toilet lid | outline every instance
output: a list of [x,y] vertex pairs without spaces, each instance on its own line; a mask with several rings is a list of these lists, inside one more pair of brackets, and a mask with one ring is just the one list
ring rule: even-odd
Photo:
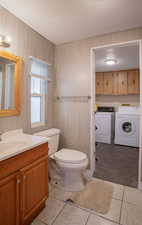
[[68,149],[61,149],[61,150],[55,153],[54,156],[56,160],[58,160],[69,163],[80,163],[85,160],[86,160],[87,157],[86,154],[76,150]]

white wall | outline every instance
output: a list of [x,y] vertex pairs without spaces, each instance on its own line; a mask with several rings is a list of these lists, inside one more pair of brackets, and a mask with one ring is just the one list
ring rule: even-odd
[[[41,59],[45,60],[53,65],[54,59],[54,45],[49,41],[33,30],[9,12],[0,6],[0,34],[7,35],[11,37],[12,41],[10,49],[3,49],[23,58],[23,69],[22,92],[22,111],[19,116],[5,117],[0,117],[0,131],[5,131],[14,129],[19,128],[25,128],[23,129],[29,132],[33,132],[30,128],[29,113],[29,100],[28,96],[29,92],[28,79],[28,61],[29,63],[28,56],[34,56]],[[48,127],[52,127],[53,121],[53,96],[54,76],[53,71],[51,71],[51,77],[53,81],[50,85],[49,89],[49,93],[48,116],[48,123],[45,127],[41,127],[40,130]]]
[[[142,38],[142,27],[141,29],[137,29],[100,36],[91,38],[84,40],[76,41],[56,46],[55,58],[56,80],[56,89],[55,96],[83,96],[90,95],[91,83],[90,78],[90,48],[108,44],[124,42],[140,39]],[[81,103],[62,101],[55,101],[55,115],[54,126],[60,128],[62,133],[61,146],[74,148],[84,152],[89,153],[90,149],[89,143],[90,133],[89,127],[90,117],[89,112],[90,102],[86,103]],[[64,115],[66,116],[66,120],[64,120]]]
[[140,105],[140,95],[129,95],[119,96],[105,95],[107,96],[103,95],[97,95],[96,98],[96,103],[101,106],[111,106],[116,107],[116,109],[117,111],[117,107],[121,105],[122,104],[130,104],[132,106],[136,106]]

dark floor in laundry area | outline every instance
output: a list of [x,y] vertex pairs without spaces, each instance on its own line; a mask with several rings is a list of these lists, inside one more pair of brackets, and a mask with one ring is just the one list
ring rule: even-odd
[[125,146],[110,144],[106,144],[98,143],[97,147],[96,148],[96,159],[97,157],[96,165],[96,169],[94,173],[94,177],[101,178],[101,179],[124,185],[133,187],[137,187],[138,183],[138,167],[139,149],[137,148]]

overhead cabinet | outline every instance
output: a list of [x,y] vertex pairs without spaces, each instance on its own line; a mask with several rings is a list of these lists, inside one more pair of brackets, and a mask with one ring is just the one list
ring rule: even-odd
[[113,92],[113,74],[111,73],[105,73],[103,86],[104,88],[104,94],[107,95],[111,95]]
[[136,70],[119,71],[111,72],[103,72],[105,73],[100,72],[96,73],[96,94],[99,95],[122,95],[135,94],[139,94],[139,85],[140,87],[139,80],[139,70],[135,69]]
[[127,72],[124,71],[123,73],[123,71],[121,72],[122,71],[118,72],[118,85],[117,83],[118,87],[118,95],[127,95],[128,93],[128,79]]
[[103,87],[104,79],[103,81],[104,77],[103,73],[96,73],[96,93],[99,94],[103,94],[104,92],[104,85]]
[[128,71],[128,79],[129,77],[128,82],[128,94],[138,94],[140,91],[140,84],[139,86],[140,82],[139,76],[139,72],[138,70],[134,70],[132,71]]

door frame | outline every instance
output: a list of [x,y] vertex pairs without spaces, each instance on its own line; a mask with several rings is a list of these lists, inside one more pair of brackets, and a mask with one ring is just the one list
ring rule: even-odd
[[140,126],[139,151],[139,155],[138,178],[138,189],[141,189],[142,191],[142,128],[141,130],[142,124],[142,41],[140,38],[139,40],[135,40],[124,42],[110,44],[97,46],[98,47],[92,47],[90,50],[90,62],[91,80],[91,92],[90,90],[91,97],[90,110],[90,114],[91,118],[90,119],[90,172],[92,176],[95,170],[95,150],[96,148],[94,142],[95,144],[95,126],[94,109],[94,105],[96,102],[96,95],[95,85],[96,72],[95,71],[95,50],[98,49],[110,47],[119,46],[128,46],[132,44],[138,44],[139,48],[139,61],[140,79]]

